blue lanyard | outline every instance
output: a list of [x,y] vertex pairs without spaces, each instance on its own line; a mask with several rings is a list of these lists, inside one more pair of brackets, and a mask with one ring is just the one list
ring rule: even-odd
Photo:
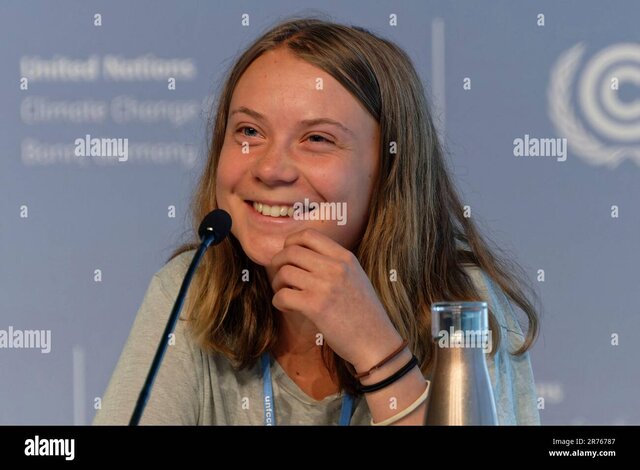
[[[265,426],[276,426],[275,412],[273,398],[273,390],[270,363],[270,357],[268,353],[264,353],[261,357],[261,361],[263,376],[263,393],[264,423]],[[339,426],[348,426],[350,423],[354,401],[351,395],[345,393],[343,397],[339,422]]]

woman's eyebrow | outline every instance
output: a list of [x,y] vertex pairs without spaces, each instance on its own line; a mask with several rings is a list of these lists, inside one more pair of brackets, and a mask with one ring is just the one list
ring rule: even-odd
[[321,117],[323,118],[318,118],[299,121],[306,126],[311,126],[319,124],[327,124],[335,126],[339,128],[346,133],[354,137],[355,137],[354,133],[351,130],[341,123],[335,120],[329,118]]
[[260,113],[247,107],[241,106],[241,107],[234,109],[230,114],[231,117],[235,114],[239,113],[243,113],[248,115],[258,120],[262,121],[266,120],[264,116]]
[[[324,117],[320,118],[308,119],[300,121],[300,123],[306,126],[310,126],[320,124],[327,124],[335,126],[355,138],[355,134],[347,127],[338,121]],[[266,121],[265,116],[258,112],[246,107],[242,106],[235,109],[230,113],[230,117],[238,113],[243,113],[248,115],[260,121]]]

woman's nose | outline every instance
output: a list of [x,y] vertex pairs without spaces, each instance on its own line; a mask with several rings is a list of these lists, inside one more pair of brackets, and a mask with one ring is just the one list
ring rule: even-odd
[[260,180],[267,185],[288,184],[294,182],[298,176],[298,172],[295,163],[291,157],[290,150],[285,144],[281,144],[271,143],[265,152],[255,158],[254,162],[251,169],[253,176]]

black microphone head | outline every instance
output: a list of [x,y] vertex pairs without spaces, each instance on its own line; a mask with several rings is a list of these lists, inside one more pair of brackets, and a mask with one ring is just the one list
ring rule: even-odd
[[202,241],[206,236],[214,235],[213,245],[220,243],[227,236],[230,231],[232,223],[230,215],[225,211],[221,209],[216,209],[205,216],[199,227],[198,233]]

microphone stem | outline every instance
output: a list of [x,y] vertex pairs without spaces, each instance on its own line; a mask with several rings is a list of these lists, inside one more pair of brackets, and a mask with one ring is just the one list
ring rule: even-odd
[[138,425],[147,403],[151,388],[154,382],[164,355],[169,343],[170,336],[174,329],[184,302],[188,288],[191,282],[194,273],[202,257],[206,251],[216,238],[212,235],[207,237],[203,240],[193,258],[184,278],[180,289],[154,357],[144,384],[139,396],[131,418],[129,423],[130,427]]

